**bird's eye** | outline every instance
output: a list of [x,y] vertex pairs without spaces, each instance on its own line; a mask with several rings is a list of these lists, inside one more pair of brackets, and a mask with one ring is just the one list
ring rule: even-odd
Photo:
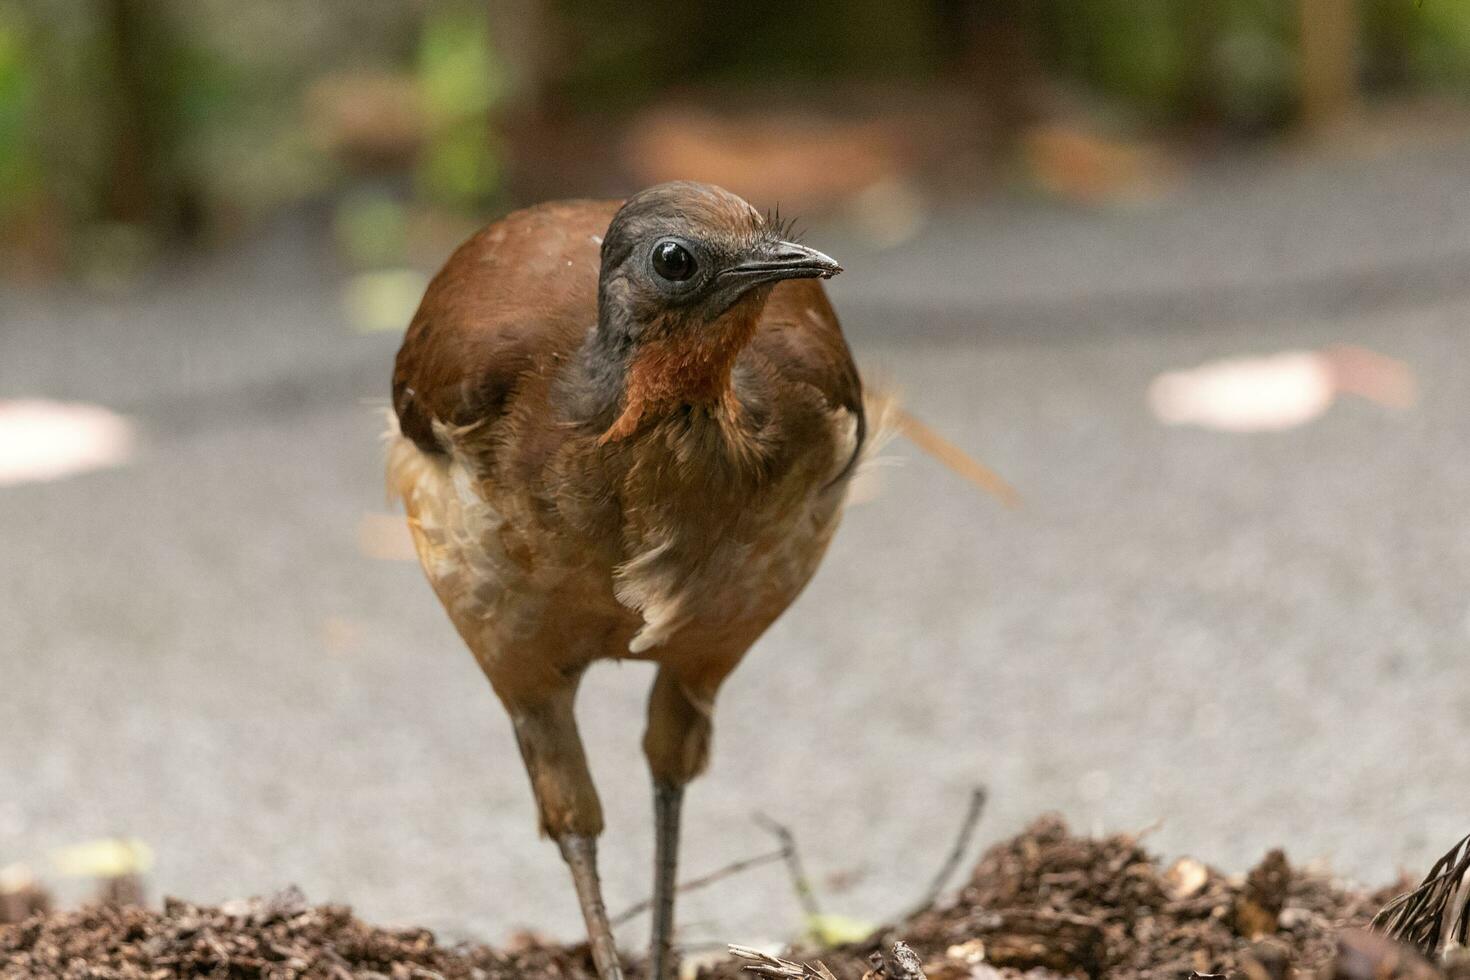
[[653,267],[659,276],[666,280],[678,282],[688,280],[696,270],[696,263],[694,258],[686,248],[674,241],[662,241],[655,245],[652,256]]

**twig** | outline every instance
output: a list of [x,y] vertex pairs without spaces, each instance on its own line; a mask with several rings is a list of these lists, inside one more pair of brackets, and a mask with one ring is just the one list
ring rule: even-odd
[[1164,827],[1165,821],[1163,817],[1159,817],[1130,835],[1135,843],[1140,842],[1156,833]]
[[[806,963],[785,959],[748,947],[733,944],[727,947],[731,955],[745,961],[741,970],[769,980],[837,980],[824,963],[818,960]],[[869,958],[871,967],[864,980],[927,980],[920,958],[906,943],[900,940],[887,949],[874,951]]]
[[821,961],[808,964],[783,959],[752,948],[732,944],[727,948],[733,956],[748,961],[741,965],[744,971],[773,980],[837,980]]
[[231,971],[232,960],[227,950],[217,938],[211,935],[206,935],[203,939],[215,956],[216,962],[210,972],[210,976],[221,975],[228,976]]
[[1373,919],[1371,927],[1398,941],[1412,945],[1430,958],[1444,950],[1470,942],[1470,835],[1466,835],[1436,862],[1418,887],[1392,900]]
[[793,887],[808,922],[821,918],[821,910],[814,891],[804,871],[793,835],[789,829],[763,813],[757,812],[753,817],[756,823],[777,837],[781,844],[781,855],[787,866]]
[[943,864],[919,902],[898,920],[907,921],[932,907],[949,883],[968,849],[988,798],[986,787],[978,786],[973,789],[965,816],[955,840]]
[[[675,890],[680,893],[697,890],[750,869],[785,859],[785,848],[736,861],[707,874],[679,883]],[[611,925],[615,927],[621,926],[648,911],[652,906],[654,900],[650,897],[631,906],[611,920]]]

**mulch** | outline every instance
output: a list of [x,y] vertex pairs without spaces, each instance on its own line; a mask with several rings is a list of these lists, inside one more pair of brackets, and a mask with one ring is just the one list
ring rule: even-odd
[[[1055,977],[1187,980],[1191,975],[1259,980],[1312,976],[1377,980],[1398,977],[1470,979],[1470,963],[1443,974],[1405,948],[1363,931],[1377,910],[1406,884],[1374,892],[1356,888],[1311,869],[1292,866],[1281,851],[1272,851],[1246,876],[1228,876],[1186,857],[1167,866],[1126,833],[1097,839],[1074,836],[1058,817],[1044,817],[1015,838],[990,847],[954,898],[885,929],[862,944],[787,953],[792,977],[819,976],[818,960],[839,980],[895,980],[871,955],[901,939],[912,947],[930,980],[1048,980]],[[596,976],[585,946],[560,947],[527,939],[510,948],[440,944],[429,930],[373,927],[358,920],[344,906],[313,906],[293,887],[274,896],[205,907],[167,898],[160,908],[111,901],[69,911],[49,911],[42,895],[10,906],[14,923],[0,925],[0,979],[52,977],[74,980],[167,980],[178,977],[213,977],[222,980],[582,980]],[[700,972],[713,980],[748,976],[749,961],[729,960]],[[639,977],[641,964],[631,962],[629,976]]]

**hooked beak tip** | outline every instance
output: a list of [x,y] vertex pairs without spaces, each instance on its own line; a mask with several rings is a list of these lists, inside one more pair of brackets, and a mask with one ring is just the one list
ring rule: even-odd
[[727,270],[728,274],[753,281],[774,281],[796,278],[812,278],[829,279],[843,271],[842,266],[824,253],[794,242],[780,241],[762,249],[747,260]]

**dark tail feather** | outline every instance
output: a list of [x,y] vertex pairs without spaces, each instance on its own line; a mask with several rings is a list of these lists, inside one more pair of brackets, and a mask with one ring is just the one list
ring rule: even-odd
[[1467,835],[1438,860],[1418,887],[1392,900],[1374,918],[1372,927],[1394,939],[1412,946],[1432,958],[1449,947],[1470,943],[1470,835]]

